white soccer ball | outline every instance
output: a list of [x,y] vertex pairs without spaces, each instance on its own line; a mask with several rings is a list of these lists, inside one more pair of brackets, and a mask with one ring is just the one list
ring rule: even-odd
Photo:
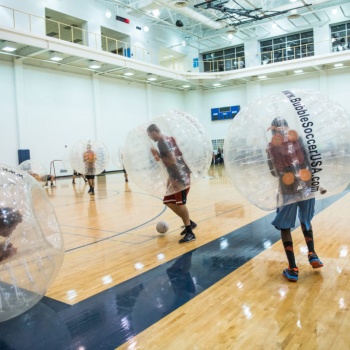
[[158,232],[163,234],[167,232],[169,230],[169,226],[167,222],[163,221],[159,221],[156,226],[156,228]]

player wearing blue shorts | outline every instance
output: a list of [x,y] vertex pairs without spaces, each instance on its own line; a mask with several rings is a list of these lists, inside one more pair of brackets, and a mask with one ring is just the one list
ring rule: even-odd
[[[310,185],[311,173],[309,174],[307,158],[303,146],[298,137],[296,132],[289,133],[289,137],[287,136],[289,131],[288,125],[285,119],[279,118],[275,118],[270,127],[273,137],[267,148],[269,166],[272,175],[279,178],[279,196],[282,196],[282,205],[277,210],[277,214],[272,223],[276,228],[281,231],[281,238],[288,261],[289,267],[283,270],[283,276],[289,280],[295,282],[298,280],[299,272],[295,259],[291,229],[295,227],[296,217],[298,216],[308,249],[308,258],[309,262],[313,268],[319,268],[323,266],[315,251],[313,232],[311,223],[315,210],[315,199],[311,198],[306,200],[301,200],[304,198],[300,191],[306,191]],[[298,180],[293,174],[297,173],[302,174]],[[290,203],[292,199],[294,203],[283,205],[283,203]],[[297,200],[299,195],[300,201]]]

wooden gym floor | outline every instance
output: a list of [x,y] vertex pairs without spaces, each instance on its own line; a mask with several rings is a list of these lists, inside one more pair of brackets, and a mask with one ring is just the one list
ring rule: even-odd
[[[282,277],[282,270],[288,265],[278,231],[270,224],[275,214],[257,209],[240,195],[226,176],[223,165],[210,168],[208,175],[192,186],[188,200],[191,219],[197,223],[195,242],[179,245],[181,220],[162,204],[161,198],[144,193],[131,182],[125,184],[122,172],[97,177],[94,197],[87,194],[88,188],[82,179],[77,179],[74,186],[70,178],[57,179],[56,187],[45,189],[56,212],[63,233],[66,251],[63,265],[55,281],[41,302],[24,314],[0,324],[0,350],[74,349],[78,350],[99,349],[306,349],[350,349],[350,260],[349,256],[350,238],[348,231],[350,197],[348,190],[340,194],[317,201],[317,213],[313,221],[316,250],[325,266],[319,270],[313,270],[308,263],[306,246],[299,225],[293,232],[295,250],[300,272],[299,281],[293,284]],[[167,221],[171,229],[164,235],[158,234],[154,227],[159,220]]]

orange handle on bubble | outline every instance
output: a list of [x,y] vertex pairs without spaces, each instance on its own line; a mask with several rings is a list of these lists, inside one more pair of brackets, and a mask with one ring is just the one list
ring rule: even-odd
[[299,176],[302,181],[309,181],[311,178],[311,172],[307,169],[301,169],[299,172]]
[[294,174],[292,172],[288,172],[283,175],[282,180],[285,185],[290,185],[294,183],[294,178],[295,180]]

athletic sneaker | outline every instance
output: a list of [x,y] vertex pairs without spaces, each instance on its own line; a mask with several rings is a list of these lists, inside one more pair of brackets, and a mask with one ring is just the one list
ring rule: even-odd
[[91,195],[95,195],[94,189],[92,189],[91,194]]
[[[191,220],[190,223],[191,221],[191,229],[195,229],[197,226],[197,224]],[[186,232],[186,227],[184,226],[180,226],[185,229],[179,234],[181,235],[185,235],[187,231]]]
[[315,268],[319,268],[324,266],[322,262],[320,261],[316,253],[311,252],[308,257],[310,265],[315,269]]
[[92,189],[91,186],[88,192],[89,193],[93,192],[92,191]]
[[283,276],[289,280],[289,281],[296,282],[298,281],[298,268],[294,268],[290,269],[291,268],[287,268],[283,270]]
[[185,243],[189,242],[194,241],[196,240],[196,236],[192,233],[187,232],[184,237],[180,240],[179,239],[179,243]]

